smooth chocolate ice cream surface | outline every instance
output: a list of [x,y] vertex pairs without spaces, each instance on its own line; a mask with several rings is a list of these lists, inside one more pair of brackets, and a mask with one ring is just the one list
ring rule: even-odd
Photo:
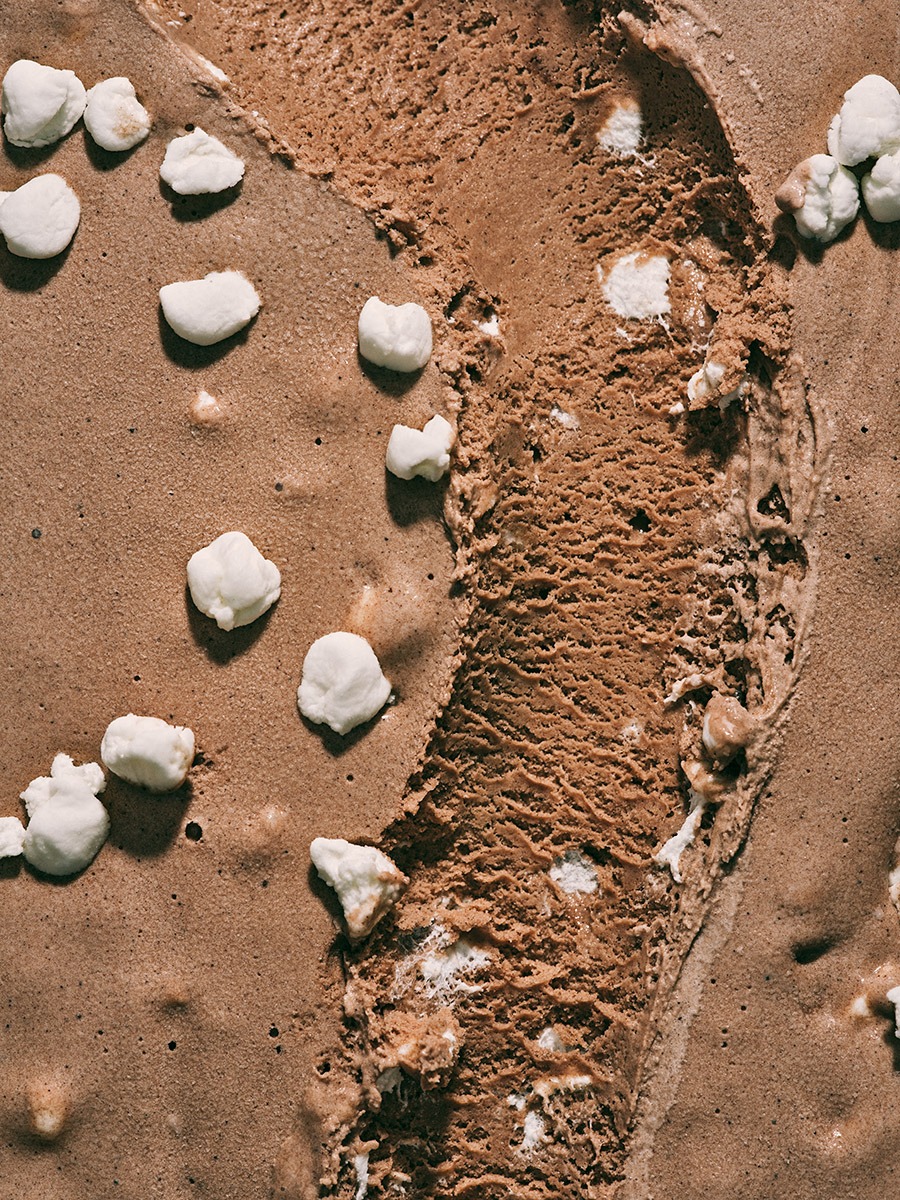
[[[86,874],[62,886],[7,867],[7,1062],[0,1114],[17,1194],[56,1187],[60,1196],[605,1196],[630,1186],[634,1195],[724,1194],[704,1143],[683,1128],[702,1124],[704,1087],[679,1056],[708,958],[687,953],[745,838],[808,638],[816,555],[807,533],[822,457],[801,363],[792,355],[785,278],[712,105],[712,80],[691,48],[691,22],[542,4],[254,6],[202,3],[141,14],[124,3],[21,6],[0,33],[4,63],[23,56],[75,69],[85,82],[126,73],[155,117],[150,141],[121,160],[92,149],[79,129],[49,156],[6,150],[0,187],[9,189],[49,162],[82,196],[83,223],[68,254],[44,267],[2,256],[8,579],[3,591],[8,638],[7,775],[17,792],[61,750],[92,760],[109,718],[142,710],[193,726],[202,753],[187,790],[162,800],[110,781],[111,840]],[[306,646],[336,627],[367,635],[398,695],[383,719],[346,741],[321,737],[298,718],[293,696]],[[185,603],[184,564],[193,550],[227,528],[241,528],[283,570],[283,596],[267,619],[225,637]],[[309,875],[308,842],[316,835],[377,842],[412,881],[392,916],[355,950],[333,931],[334,899]],[[229,267],[245,271],[264,304],[247,333],[213,352],[187,350],[158,321],[159,284]],[[435,358],[418,379],[361,370],[354,319],[367,295],[424,302],[435,322]],[[244,187],[221,202],[181,202],[160,191],[157,172],[166,141],[194,124],[219,137],[248,161]],[[460,439],[447,489],[384,481],[384,451],[392,423],[421,424],[434,412],[455,413]],[[613,312],[602,286],[617,260],[668,259],[670,311],[644,321]],[[712,695],[735,697],[755,719],[746,747],[720,760],[703,747],[703,711]],[[687,816],[687,778],[710,802],[678,886],[652,856]],[[623,102],[644,115],[639,154],[617,159],[596,136]],[[687,401],[687,382],[707,359],[724,365],[723,400]],[[199,389],[219,399],[216,422],[196,417]],[[43,1106],[62,1129],[51,1141],[35,1135]],[[230,76],[222,94],[198,54]],[[755,926],[746,941],[761,954],[770,930]]]

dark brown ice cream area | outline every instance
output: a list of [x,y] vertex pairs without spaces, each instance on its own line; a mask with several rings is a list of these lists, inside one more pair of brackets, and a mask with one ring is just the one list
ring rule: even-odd
[[[736,11],[600,11],[587,4],[221,3],[136,7],[73,1],[16,7],[0,34],[3,64],[27,56],[96,79],[128,74],[155,119],[150,141],[120,159],[91,152],[81,127],[49,153],[5,151],[0,190],[46,169],[63,174],[82,198],[82,227],[62,260],[37,267],[0,252],[8,572],[3,590],[7,803],[61,751],[93,761],[107,721],[131,709],[191,725],[201,753],[185,790],[161,799],[110,780],[111,839],[85,874],[61,885],[4,864],[5,1006],[0,1121],[11,1193],[71,1197],[615,1197],[823,1195],[883,1196],[889,1191],[896,923],[887,887],[897,827],[891,767],[880,750],[868,803],[856,747],[882,735],[858,687],[875,595],[885,596],[893,465],[882,402],[833,353],[838,312],[860,348],[877,300],[842,301],[859,253],[884,303],[891,247],[845,240],[809,262],[776,225],[771,183],[807,152],[819,110],[775,154],[791,84],[778,62],[767,85],[760,31]],[[347,740],[320,737],[297,716],[294,693],[309,642],[342,627],[368,637],[397,693],[384,718]],[[283,598],[258,624],[225,636],[185,601],[184,565],[193,551],[230,527],[242,529],[282,571]],[[309,871],[313,836],[377,843],[411,879],[406,893],[366,942],[350,947],[333,896]],[[255,324],[214,352],[190,350],[159,326],[158,286],[230,267],[245,272],[264,301]],[[419,378],[361,369],[355,317],[371,295],[423,303],[434,320],[435,356]],[[157,182],[166,142],[191,124],[215,134],[248,162],[244,185],[224,203],[172,204]],[[384,449],[394,422],[420,426],[436,411],[456,421],[459,439],[447,484],[385,482]],[[629,316],[610,303],[610,273],[628,258],[667,268],[666,304],[655,315]],[[639,111],[640,143],[612,143],[609,122]],[[888,616],[876,711],[890,712]],[[674,871],[656,856],[692,815]],[[830,67],[828,111],[855,78]],[[200,389],[217,397],[216,421],[196,413]],[[853,422],[829,427],[837,387]],[[716,386],[695,384],[704,364],[722,368]],[[854,666],[838,649],[853,629]]]

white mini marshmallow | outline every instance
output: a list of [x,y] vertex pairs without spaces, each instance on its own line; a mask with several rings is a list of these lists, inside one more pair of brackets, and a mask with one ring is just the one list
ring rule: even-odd
[[0,858],[15,857],[22,854],[25,835],[25,828],[20,819],[16,817],[0,817]]
[[171,725],[159,718],[129,714],[113,720],[106,729],[101,744],[101,760],[108,769],[122,779],[155,792],[167,792],[175,790],[183,784],[192,764],[195,748],[194,734],[189,728]]
[[214,619],[221,629],[228,630],[250,624],[267,611],[280,596],[281,578],[278,566],[263,557],[248,536],[239,531],[230,531],[221,535],[208,545],[193,554],[187,565],[188,585],[193,602],[200,611]]
[[399,478],[405,480],[420,476],[432,482],[437,481],[449,470],[450,452],[455,439],[453,427],[444,417],[435,414],[421,430],[398,424],[393,427],[386,453],[386,469]]
[[707,807],[706,802],[701,799],[696,802],[678,830],[653,856],[655,862],[670,869],[673,880],[678,883],[683,882],[680,863],[682,854],[693,844]]
[[226,147],[220,140],[206,133],[201,128],[195,128],[191,133],[169,141],[160,171],[161,179],[180,195],[192,195],[217,193],[236,186],[243,178],[245,167],[244,161]]
[[693,403],[701,402],[719,394],[719,386],[726,372],[725,366],[714,362],[707,362],[692,375],[687,386],[688,399]]
[[596,135],[599,145],[614,157],[621,158],[634,157],[638,155],[642,139],[642,114],[635,101],[626,101],[615,106]]
[[877,75],[866,75],[844,93],[844,101],[840,111],[832,120],[827,137],[828,152],[842,165],[853,166],[869,158],[892,153],[900,148],[900,91],[886,79]]
[[336,892],[342,907],[350,937],[356,939],[365,938],[396,902],[408,880],[388,856],[374,847],[354,844],[342,839],[327,839],[319,837],[310,844],[310,855],[319,875]]
[[861,183],[862,194],[870,216],[878,222],[891,222],[900,220],[900,151],[878,158],[871,171],[863,176]]
[[161,287],[159,294],[165,319],[177,335],[194,344],[204,346],[214,344],[231,336],[248,324],[258,313],[261,301],[254,287],[239,271],[211,272],[202,279],[176,282]]
[[776,202],[783,212],[793,213],[799,234],[824,242],[832,241],[857,214],[859,206],[858,186],[855,176],[830,155],[815,154],[798,165],[775,195]]
[[106,782],[100,765],[92,762],[76,767],[69,755],[57,754],[52,763],[50,776],[35,778],[21,795],[30,818],[23,841],[23,854],[32,865],[45,873],[61,876],[72,874],[85,868],[93,859],[108,836],[109,815],[97,796],[104,790]]
[[671,311],[668,289],[669,281],[669,260],[663,255],[649,255],[643,252],[634,252],[620,257],[607,274],[598,266],[598,275],[601,280],[604,297],[618,315],[626,318],[643,320],[662,317]]
[[0,205],[0,230],[11,253],[30,259],[47,259],[61,253],[70,243],[80,221],[80,204],[77,196],[62,177],[53,173],[36,176],[7,196]]
[[428,314],[420,305],[410,302],[396,306],[384,303],[377,297],[370,297],[365,304],[358,319],[358,332],[359,350],[362,357],[376,365],[400,372],[411,372],[424,367],[432,354],[432,327]]
[[895,1014],[895,1036],[900,1039],[900,985],[889,989],[886,993],[886,1000],[894,1006]]
[[94,141],[102,148],[114,152],[123,152],[137,145],[148,136],[151,126],[151,119],[145,107],[137,100],[135,88],[126,77],[114,77],[95,84],[88,92],[84,116],[85,126]]
[[374,717],[387,701],[391,691],[391,685],[383,674],[376,655],[364,637],[341,631],[328,634],[315,641],[308,651],[303,665],[302,678],[297,694],[299,710],[309,720],[318,724],[327,724],[336,732],[343,735]]
[[60,139],[71,130],[81,116],[85,108],[86,94],[83,84],[72,71],[52,68],[27,59],[22,59],[13,63],[6,72],[0,90],[0,106],[4,115],[4,129],[7,139],[14,145],[34,148],[45,147]]

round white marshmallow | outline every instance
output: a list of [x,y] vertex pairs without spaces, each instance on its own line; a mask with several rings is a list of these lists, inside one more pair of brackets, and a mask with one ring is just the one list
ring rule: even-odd
[[327,839],[319,837],[310,844],[310,855],[319,875],[337,894],[343,910],[350,938],[357,939],[365,937],[394,904],[408,881],[390,858],[375,847],[354,844],[342,839]]
[[900,151],[878,158],[871,171],[863,176],[861,183],[862,195],[869,213],[874,220],[880,222],[892,222],[900,219]]
[[0,106],[4,115],[4,129],[7,139],[14,145],[33,148],[45,147],[60,139],[71,130],[83,113],[86,101],[86,94],[83,84],[71,70],[59,70],[24,58],[11,64],[4,77],[0,89]]
[[281,594],[281,577],[278,567],[263,556],[248,537],[241,531],[231,531],[221,535],[208,545],[193,554],[187,565],[188,585],[193,602],[200,611],[214,619],[221,629],[228,630],[250,624],[269,609]]
[[189,728],[171,725],[160,718],[130,714],[112,720],[106,730],[101,743],[101,760],[110,771],[128,782],[155,792],[167,792],[175,790],[183,784],[192,764],[195,750],[194,734]]
[[19,817],[0,817],[0,858],[15,857],[22,854],[25,835],[25,828]]
[[196,127],[191,133],[169,141],[160,171],[161,178],[178,194],[189,195],[218,193],[236,186],[244,176],[245,163],[219,140]]
[[194,344],[204,346],[217,343],[239,331],[255,317],[260,307],[260,297],[251,283],[239,272],[231,270],[223,272],[213,272],[198,280],[180,281],[163,286],[159,293],[162,309],[167,322],[177,335]]
[[108,835],[109,815],[96,796],[104,790],[106,782],[99,764],[91,763],[76,767],[69,755],[57,754],[52,763],[50,776],[35,778],[21,795],[30,818],[23,841],[23,855],[36,868],[46,873],[59,876],[70,875],[85,868],[94,858]]
[[77,196],[61,176],[54,174],[43,174],[35,177],[7,196],[0,205],[0,229],[12,254],[31,259],[47,259],[61,253],[70,243],[80,221],[80,204]]
[[866,75],[845,92],[843,105],[832,121],[827,136],[828,153],[844,166],[853,166],[871,157],[878,157],[900,149],[900,93],[894,85],[880,75]]
[[347,632],[333,632],[318,639],[308,650],[303,666],[301,683],[298,689],[298,705],[301,712],[308,720],[318,724],[327,724],[336,732],[343,735],[374,717],[389,699],[391,688],[370,645],[363,637]]
[[148,136],[151,126],[151,119],[146,109],[137,99],[134,87],[126,77],[114,77],[95,84],[88,92],[84,116],[85,126],[94,141],[102,148],[112,152],[121,152],[129,150],[141,142]]
[[393,427],[386,453],[386,468],[394,475],[407,481],[418,475],[434,483],[449,470],[451,448],[455,439],[453,427],[444,417],[435,414],[421,430],[397,424]]
[[358,340],[360,355],[375,365],[399,372],[412,372],[424,367],[432,354],[432,330],[430,318],[424,308],[411,302],[396,306],[384,303],[377,297],[370,297],[365,304],[358,318]]

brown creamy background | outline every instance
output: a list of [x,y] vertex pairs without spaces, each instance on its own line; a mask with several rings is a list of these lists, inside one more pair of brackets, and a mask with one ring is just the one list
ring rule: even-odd
[[[56,885],[4,866],[2,1142],[13,1164],[0,1183],[13,1196],[266,1196],[282,1141],[300,1119],[299,1145],[322,1134],[306,1106],[349,1121],[336,1085],[343,983],[326,890],[309,880],[307,843],[314,834],[380,839],[415,873],[398,925],[412,939],[439,897],[502,963],[458,1013],[467,1039],[450,1103],[387,1111],[370,1127],[372,1195],[384,1194],[435,1195],[601,1196],[624,1173],[631,1197],[890,1194],[896,1085],[889,1017],[852,1023],[846,1009],[881,965],[872,995],[900,981],[895,915],[886,892],[898,822],[891,736],[898,722],[891,598],[896,480],[889,313],[895,234],[863,225],[811,261],[782,242],[770,270],[713,114],[684,72],[625,46],[611,14],[555,5],[310,5],[197,3],[174,31],[219,65],[321,183],[277,157],[125,6],[67,0],[16,9],[0,31],[3,64],[22,55],[77,69],[84,81],[125,72],[157,118],[150,142],[122,159],[87,151],[81,129],[50,153],[6,151],[0,189],[45,168],[63,172],[82,197],[83,225],[63,262],[32,266],[1,254],[0,322],[8,444],[3,457],[7,700],[2,743],[10,799],[61,750],[94,759],[106,721],[129,708],[192,724],[202,755],[188,792],[158,800],[111,781],[112,839],[81,879]],[[777,768],[738,863],[724,880],[671,1008],[647,1008],[647,973],[671,975],[702,907],[695,879],[678,895],[646,862],[683,813],[676,773],[681,718],[660,704],[679,667],[743,661],[748,698],[774,707],[806,599],[787,588],[781,643],[764,627],[758,644],[721,600],[722,544],[754,556],[746,579],[782,574],[764,544],[718,515],[730,487],[719,448],[730,426],[684,427],[666,415],[696,365],[705,330],[688,261],[698,260],[723,325],[778,358],[788,346],[779,304],[783,263],[796,309],[792,338],[830,423],[830,484],[809,541],[820,566],[817,623]],[[869,69],[897,77],[894,6],[778,9],[778,28],[732,2],[668,16],[667,39],[696,44],[764,224],[775,218],[770,196],[791,165],[817,149],[842,90]],[[400,701],[341,754],[300,722],[292,702],[304,651],[314,636],[344,625],[371,637]],[[196,547],[227,528],[242,527],[283,570],[284,598],[259,626],[225,637],[185,605],[183,564]],[[258,322],[221,352],[188,352],[158,326],[157,286],[224,267],[244,269],[264,298]],[[450,597],[453,560],[432,489],[385,487],[382,449],[392,422],[458,409],[463,447],[446,507],[471,608]],[[436,362],[403,393],[359,369],[353,336],[358,305],[372,291],[397,302],[420,294],[436,319]],[[673,332],[641,327],[637,346],[622,344],[592,272],[604,255],[656,242],[675,249]],[[169,204],[156,175],[165,142],[190,122],[219,135],[248,159],[247,181],[230,204]],[[593,1074],[593,1092],[542,1109],[552,1141],[528,1159],[518,1153],[523,1125],[504,1098],[541,1074],[573,1067]],[[657,163],[641,175],[599,159],[592,138],[614,96],[639,93]],[[382,1054],[377,1018],[398,942],[388,926],[350,967],[371,1019],[367,1040],[351,1030],[346,1051]],[[603,894],[575,906],[544,881],[552,857],[576,844],[596,859]],[[26,1100],[46,1085],[71,1104],[64,1136],[47,1148],[28,1135]],[[658,1017],[664,1032],[627,1169],[620,1144]],[[747,813],[727,804],[694,868],[732,850]],[[191,425],[189,404],[201,386],[223,401],[219,428]],[[282,1194],[301,1194],[313,1168],[302,1153],[280,1167]],[[535,1045],[548,1022],[579,1048],[559,1061]],[[471,327],[493,303],[500,311],[499,347]],[[554,402],[580,418],[580,432],[563,431],[548,415]],[[756,401],[769,403],[769,372],[755,364]],[[644,727],[636,747],[620,736],[630,718]],[[373,213],[383,240],[339,192]],[[787,493],[791,455],[771,468]],[[395,821],[410,775],[409,819]],[[467,665],[449,692],[458,645]],[[345,1164],[340,1195],[357,1188]]]

